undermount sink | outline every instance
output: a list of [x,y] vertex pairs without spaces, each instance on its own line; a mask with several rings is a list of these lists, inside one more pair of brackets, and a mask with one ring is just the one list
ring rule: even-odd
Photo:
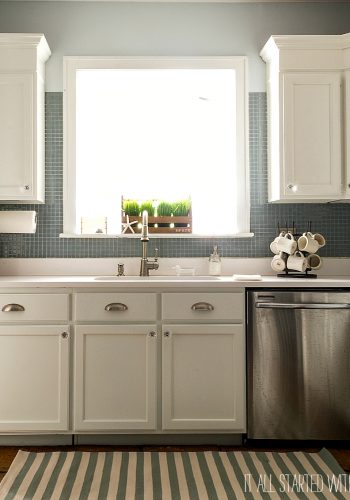
[[122,276],[111,275],[107,276],[98,276],[94,278],[95,280],[106,281],[207,281],[220,280],[224,277],[216,276],[177,276],[173,275],[169,276],[160,275],[156,276],[157,275],[147,276]]

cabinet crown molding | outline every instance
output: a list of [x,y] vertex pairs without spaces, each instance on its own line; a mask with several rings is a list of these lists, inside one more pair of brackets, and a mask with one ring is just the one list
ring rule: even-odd
[[7,48],[12,49],[17,48],[23,49],[32,48],[37,50],[38,56],[41,61],[44,62],[50,57],[51,53],[50,49],[44,34],[36,33],[0,33],[0,48],[2,49]]
[[350,69],[350,33],[338,35],[271,35],[259,54],[265,63],[279,64],[281,70],[328,70],[345,70]]

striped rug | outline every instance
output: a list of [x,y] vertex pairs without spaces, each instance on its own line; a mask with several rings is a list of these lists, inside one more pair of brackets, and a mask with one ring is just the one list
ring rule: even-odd
[[0,485],[0,499],[37,500],[100,500],[104,499],[187,500],[260,499],[270,498],[275,499],[349,499],[350,478],[343,471],[329,452],[324,449],[319,453],[292,452],[288,453],[262,452],[120,452],[52,452],[38,453],[19,451],[7,474]]

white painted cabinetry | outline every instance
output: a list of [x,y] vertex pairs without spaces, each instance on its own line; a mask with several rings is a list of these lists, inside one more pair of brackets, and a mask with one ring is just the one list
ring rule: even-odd
[[157,352],[156,325],[88,325],[76,327],[75,358],[75,408],[74,429],[78,431],[87,430],[130,430],[134,429],[149,430],[154,430],[156,426],[156,390]]
[[68,431],[69,371],[69,353],[68,300],[68,294],[34,294],[0,294],[0,369],[1,391],[0,418],[0,433],[64,431]]
[[[260,54],[267,64],[268,123],[269,202],[313,202],[346,199],[350,192],[347,188],[346,169],[343,153],[343,141],[350,141],[344,134],[345,118],[343,114],[344,95],[343,88],[346,68],[350,69],[350,64],[345,61],[345,51],[350,45],[350,35],[333,36],[281,36],[271,37]],[[350,119],[349,112],[346,120]]]
[[340,73],[288,73],[283,75],[283,107],[282,111],[284,118],[282,139],[284,146],[282,162],[283,168],[281,179],[282,198],[293,200],[302,197],[310,199],[335,198],[341,196],[341,137],[340,122],[341,118],[340,101]]
[[166,293],[162,295],[163,319],[173,319],[172,323],[162,324],[162,426],[164,430],[220,431],[245,432],[245,336],[243,323],[244,313],[244,295],[241,291],[234,293]]
[[163,418],[163,429],[228,431],[245,432],[245,410],[244,406],[245,398],[245,346],[243,325],[202,324],[178,325],[163,325],[162,354],[163,394],[162,398]]
[[155,322],[157,317],[156,294],[150,293],[78,293],[75,297],[75,318],[77,322],[90,322],[86,325],[76,325],[75,330],[74,406],[74,431],[92,430],[100,431],[141,430],[154,430],[156,426],[157,326]]
[[45,138],[44,121],[45,90],[44,86],[45,70],[44,65],[50,54],[50,50],[44,36],[37,34],[4,34],[0,35],[0,174],[0,202],[10,202],[39,203],[44,202],[44,142]]
[[244,322],[244,292],[240,290],[236,292],[219,292],[207,293],[186,291],[166,293],[93,293],[77,292],[74,297],[75,342],[74,381],[74,432],[123,432],[135,430],[141,431],[172,432],[188,431],[207,432],[235,432],[240,433],[245,431],[245,345]]
[[[0,407],[0,434],[28,432],[39,433],[126,433],[130,432],[157,433],[195,432],[200,433],[241,433],[245,431],[245,363],[244,290],[203,292],[185,288],[171,292],[162,290],[108,291],[85,288],[71,291],[51,290],[45,292],[34,290],[0,293],[0,376],[2,383],[2,394]],[[74,353],[74,359],[70,365],[69,357],[70,347]],[[72,304],[73,317],[69,316]]]
[[345,197],[350,200],[350,41],[349,43],[349,47],[345,53],[346,55],[345,62],[346,60],[347,71],[345,72],[344,91],[345,100],[344,111],[345,116],[344,119],[344,135],[345,145],[344,149],[345,153]]

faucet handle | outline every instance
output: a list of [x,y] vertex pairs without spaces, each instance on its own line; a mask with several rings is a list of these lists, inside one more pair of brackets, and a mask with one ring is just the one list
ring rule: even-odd
[[124,271],[124,264],[122,263],[118,263],[118,267],[117,276],[125,276]]
[[159,249],[157,248],[155,248],[155,254],[154,258],[157,262],[159,255]]

